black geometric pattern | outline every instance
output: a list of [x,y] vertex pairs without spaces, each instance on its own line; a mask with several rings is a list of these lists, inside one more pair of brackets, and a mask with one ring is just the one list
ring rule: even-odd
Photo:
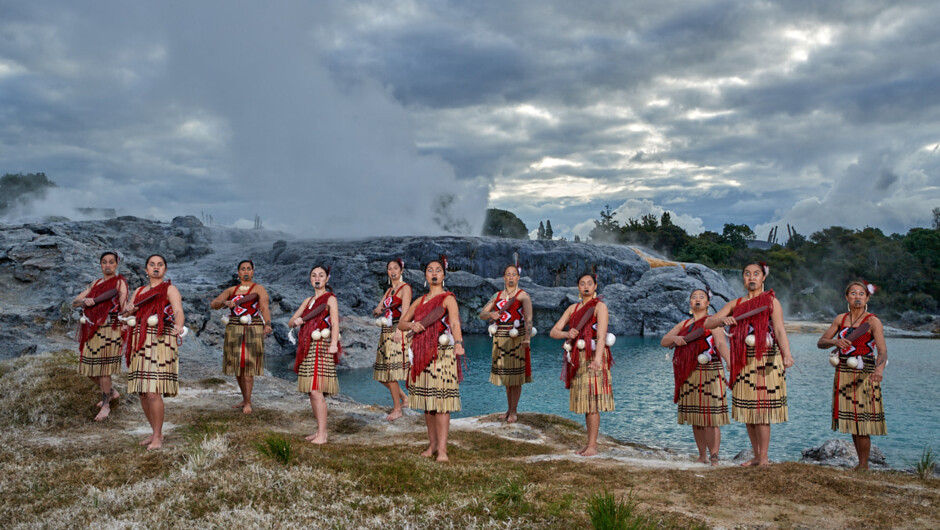
[[374,364],[373,379],[382,382],[402,381],[406,379],[410,365],[407,361],[407,350],[409,341],[405,339],[403,343],[393,341],[393,335],[399,333],[397,326],[399,320],[393,320],[393,326],[382,326],[378,347]]
[[874,356],[865,356],[863,370],[847,367],[846,361],[851,355],[840,355],[840,363],[835,372],[833,390],[833,414],[832,429],[846,433],[866,436],[887,434],[883,402],[880,384],[871,380],[871,375],[875,370]]
[[122,340],[120,328],[114,330],[109,323],[99,327],[94,334],[85,344],[80,356],[78,370],[79,374],[92,377],[118,374],[121,370],[121,365],[123,360],[121,352]]
[[760,361],[756,359],[753,347],[748,347],[746,364],[735,380],[732,391],[732,417],[737,421],[749,424],[770,424],[788,421],[787,389],[783,361],[776,342],[772,348],[766,351]]
[[438,346],[437,358],[433,361],[419,374],[414,382],[408,381],[409,407],[416,410],[423,410],[427,412],[455,412],[461,410],[458,375],[457,370],[456,357],[453,346]]
[[[177,337],[168,333],[159,336],[156,327],[146,326],[147,333],[144,345],[140,350],[132,354],[128,377],[128,391],[132,393],[159,393],[166,397],[177,396],[179,387],[177,344]],[[139,326],[135,330],[132,339],[132,344],[136,344]],[[167,331],[173,329],[168,327]]]
[[491,372],[489,382],[499,386],[516,386],[532,382],[531,375],[527,377],[525,373],[526,357],[523,341],[525,328],[524,324],[520,324],[520,334],[516,337],[509,337],[509,330],[514,327],[511,323],[504,325],[498,325],[498,329],[493,339]]
[[298,369],[298,391],[307,394],[314,390],[320,391],[325,395],[339,394],[339,385],[334,360],[334,355],[328,352],[331,339],[322,339],[316,341],[312,340],[307,354]]
[[699,426],[720,426],[730,423],[728,412],[726,393],[727,388],[724,381],[724,375],[719,358],[716,354],[709,363],[699,366],[680,387],[678,405],[678,423]]

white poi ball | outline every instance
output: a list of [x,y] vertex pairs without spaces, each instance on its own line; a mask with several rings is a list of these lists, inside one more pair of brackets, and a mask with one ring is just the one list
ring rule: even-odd
[[414,362],[414,357],[413,352],[410,346],[409,347],[407,353],[408,354],[409,364],[413,364]]
[[246,325],[250,324],[252,320],[252,317],[248,315],[243,315],[241,316],[240,316],[239,320],[241,324]]
[[189,328],[185,326],[184,326],[182,331],[179,336],[180,338],[184,338],[188,333],[189,332]]
[[132,316],[129,316],[125,321],[127,325],[131,327],[135,327],[136,325],[136,317]]
[[221,323],[222,321],[223,325],[228,325],[228,324],[230,321],[229,315],[225,314],[221,316]]
[[756,340],[753,334],[749,334],[745,337],[745,341],[744,341],[747,346],[752,347],[756,344]]
[[858,360],[858,364],[857,368],[858,370],[862,370],[864,367],[864,361],[862,356],[858,356],[857,358]]
[[498,327],[494,322],[494,324],[490,324],[488,327],[488,335],[493,336],[497,333]]
[[383,324],[386,326],[391,327],[393,324],[393,318],[390,316],[388,316],[384,318]]
[[84,325],[85,324],[89,321],[88,320],[86,316],[82,315],[79,320],[80,323]]
[[448,346],[451,342],[451,338],[449,334],[445,333],[444,333],[439,336],[439,344],[443,346]]
[[311,332],[311,339],[315,341],[319,341],[321,338],[322,334],[320,330],[316,329]]
[[699,354],[697,359],[699,364],[707,364],[712,361],[712,357],[709,353],[705,352],[702,352],[704,353]]
[[578,339],[576,345],[577,348],[580,349],[584,349],[586,345],[585,341],[582,339]]
[[768,348],[772,347],[773,343],[773,339],[771,337],[769,333],[766,337],[765,342],[766,347]]
[[531,329],[530,333],[530,337],[535,336],[537,333],[537,328],[534,327],[534,325]]
[[377,317],[374,321],[375,325],[379,326],[380,327],[385,325],[385,321],[384,317]]
[[829,362],[833,367],[837,367],[838,366],[840,361],[839,358],[838,354],[833,354],[829,356]]
[[570,342],[567,341],[563,343],[563,349],[570,352],[572,350],[572,346]]
[[513,328],[509,330],[509,336],[514,338],[518,336],[520,334],[519,333],[518,329],[514,328]]
[[159,322],[157,315],[152,315],[148,317],[147,322],[148,326],[156,326]]
[[616,336],[612,333],[607,333],[606,337],[606,341],[605,341],[607,346],[610,347],[614,345],[616,341]]
[[857,368],[859,364],[859,358],[857,357],[849,357],[846,361],[846,365],[850,368]]

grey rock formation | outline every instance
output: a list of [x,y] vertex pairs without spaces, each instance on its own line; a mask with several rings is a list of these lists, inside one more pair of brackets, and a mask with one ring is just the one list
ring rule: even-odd
[[[829,439],[820,446],[802,450],[801,463],[811,463],[836,467],[855,467],[858,463],[858,456],[853,444],[849,440],[837,439]],[[877,468],[888,468],[885,456],[881,450],[873,445],[870,452],[869,461],[870,467]]]
[[631,247],[559,241],[524,241],[484,237],[405,237],[350,240],[302,240],[266,230],[239,230],[205,226],[191,215],[165,223],[130,217],[93,221],[0,226],[0,287],[5,307],[0,316],[0,359],[47,348],[49,334],[61,334],[77,326],[68,302],[99,275],[98,256],[106,250],[117,250],[122,258],[120,269],[134,289],[145,281],[143,260],[152,253],[164,254],[168,262],[168,277],[182,292],[187,325],[195,333],[181,354],[219,363],[222,335],[221,312],[211,312],[209,302],[231,282],[236,262],[249,257],[256,265],[256,279],[271,294],[271,314],[275,333],[266,342],[271,353],[289,353],[295,348],[287,340],[286,320],[312,291],[308,274],[314,263],[332,266],[331,284],[337,295],[342,317],[341,330],[347,355],[342,364],[347,367],[366,367],[372,364],[379,329],[371,325],[370,313],[385,289],[387,260],[400,256],[405,262],[405,277],[419,295],[424,291],[423,264],[445,253],[450,261],[445,287],[455,293],[460,304],[462,329],[469,333],[485,333],[486,323],[475,316],[486,302],[502,285],[502,272],[517,251],[524,269],[521,286],[531,294],[535,310],[535,326],[545,334],[568,305],[577,301],[575,284],[580,273],[595,270],[611,316],[610,331],[618,335],[660,335],[685,317],[690,290],[708,284],[714,292],[713,307],[717,309],[734,294],[720,275],[702,265],[651,267],[650,262]]

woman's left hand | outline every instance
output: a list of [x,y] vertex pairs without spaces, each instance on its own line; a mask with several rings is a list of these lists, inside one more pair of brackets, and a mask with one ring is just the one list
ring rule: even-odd
[[454,350],[456,355],[460,356],[464,355],[464,348],[462,343],[457,343],[459,344],[455,344]]
[[334,344],[331,343],[328,349],[328,353],[332,354],[336,354],[338,351],[338,345]]
[[783,361],[784,367],[787,368],[793,367],[795,363],[793,357],[790,355],[786,355],[788,356],[784,356]]
[[270,335],[273,331],[273,329],[271,325],[269,324],[265,324],[263,330],[263,331],[265,335]]
[[184,327],[183,325],[179,324],[174,324],[173,329],[173,334],[178,337],[182,335]]
[[871,380],[874,382],[878,383],[882,382],[883,378],[883,368],[879,368],[874,371],[871,376]]
[[600,371],[602,368],[602,359],[598,357],[594,357],[588,367],[589,371]]

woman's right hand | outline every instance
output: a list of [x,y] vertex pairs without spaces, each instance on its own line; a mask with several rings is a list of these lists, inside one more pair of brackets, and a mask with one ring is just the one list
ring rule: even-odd
[[304,323],[301,317],[294,317],[290,322],[290,327],[295,328],[300,326]]
[[426,329],[425,328],[420,322],[414,321],[412,322],[411,323],[411,330],[416,333],[420,333],[424,331]]
[[674,346],[678,347],[687,345],[687,344],[684,338],[680,336],[677,336],[673,338],[673,342]]
[[846,350],[852,346],[852,342],[844,338],[840,338],[838,339],[834,339],[833,342],[834,346],[835,346],[841,350]]
[[569,339],[577,339],[580,334],[580,332],[573,328],[568,330],[567,335]]
[[733,326],[737,325],[737,323],[736,319],[732,316],[726,316],[728,317],[724,317],[720,320],[723,326]]

